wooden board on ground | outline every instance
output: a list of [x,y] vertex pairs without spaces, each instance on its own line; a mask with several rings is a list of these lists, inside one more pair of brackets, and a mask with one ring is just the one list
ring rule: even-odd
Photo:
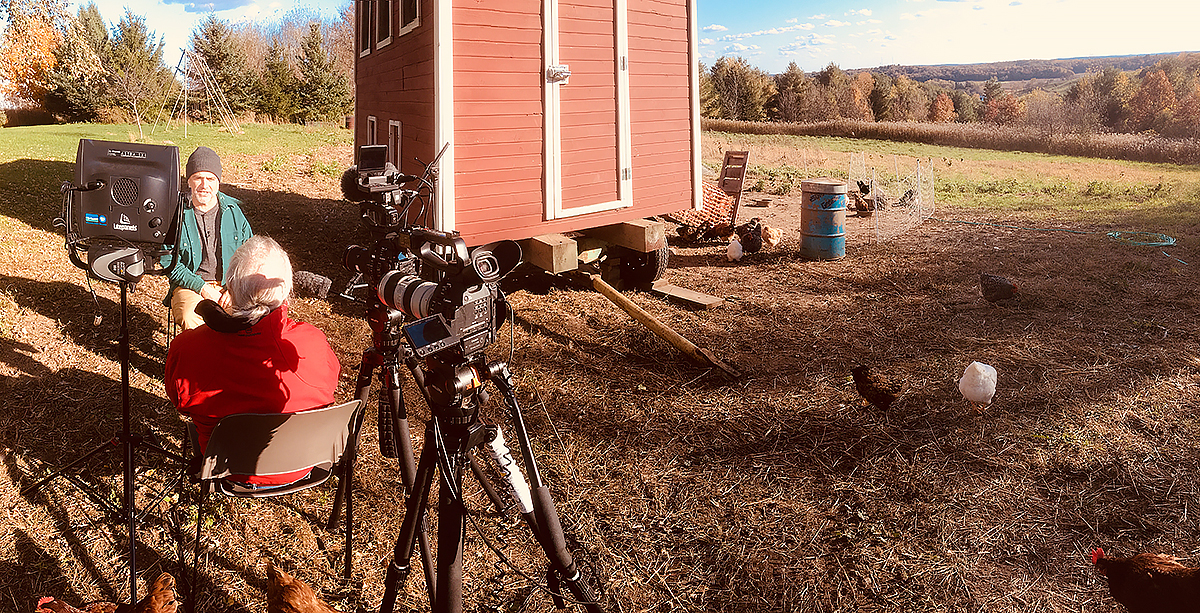
[[674,285],[663,279],[639,288],[657,295],[680,300],[691,306],[704,309],[710,309],[724,304],[724,299]]

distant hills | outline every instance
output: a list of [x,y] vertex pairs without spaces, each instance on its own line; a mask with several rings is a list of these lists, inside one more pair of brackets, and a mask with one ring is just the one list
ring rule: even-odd
[[994,77],[1003,82],[1027,81],[1037,79],[1059,80],[1068,79],[1093,71],[1098,71],[1111,66],[1127,71],[1140,70],[1163,59],[1189,52],[1174,52],[1157,54],[1074,58],[1043,60],[1026,60],[986,63],[915,66],[889,65],[864,70],[874,73],[892,76],[904,76],[919,82],[931,81],[968,82],[986,81]]

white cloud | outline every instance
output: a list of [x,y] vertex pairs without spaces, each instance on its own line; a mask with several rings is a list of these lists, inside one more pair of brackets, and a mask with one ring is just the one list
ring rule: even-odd
[[708,38],[703,38],[699,40],[699,44],[702,45],[710,45],[716,42],[714,39]]
[[786,23],[793,23],[793,24],[798,22],[798,18],[794,18],[786,20]]
[[735,43],[724,48],[724,53],[739,52],[744,52],[762,49],[757,45],[743,45],[739,43]]
[[830,15],[824,14],[816,14],[818,15],[813,15],[809,17],[809,19],[816,20],[828,19]]
[[848,26],[853,25],[848,22],[844,22],[836,20],[830,20],[821,25],[829,27],[841,27]]
[[853,10],[848,12],[845,14],[849,16],[856,15],[860,15],[864,17],[870,17],[872,14],[872,10],[863,8],[865,9]]
[[729,29],[722,25],[716,24],[712,24],[701,29],[704,31],[726,31]]
[[903,13],[899,16],[901,20],[915,20],[919,15],[920,14],[916,15],[909,13]]
[[194,2],[186,0],[164,0],[164,4],[177,4],[183,7],[186,12],[193,13],[204,13],[224,11],[242,8],[254,4],[253,0],[216,0],[208,2]]

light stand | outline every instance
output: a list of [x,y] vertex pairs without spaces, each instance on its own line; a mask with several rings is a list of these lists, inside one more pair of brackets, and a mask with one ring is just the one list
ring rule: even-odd
[[[111,514],[121,516],[127,525],[129,548],[130,605],[137,602],[136,524],[156,505],[184,478],[185,468],[161,491],[140,515],[134,501],[135,486],[136,448],[143,447],[179,462],[181,467],[186,467],[186,458],[147,441],[131,432],[131,411],[129,378],[130,362],[130,336],[128,326],[128,285],[139,281],[144,271],[144,262],[141,249],[137,247],[128,247],[110,250],[93,247],[89,252],[89,261],[86,266],[89,273],[98,278],[119,283],[121,292],[121,320],[119,346],[122,378],[122,428],[113,438],[21,491],[22,496],[35,491],[58,476],[64,476]],[[94,486],[67,472],[75,467],[86,463],[94,457],[118,447],[123,449],[123,498],[121,506],[117,507],[96,491]],[[72,250],[71,259],[77,265],[83,264]]]

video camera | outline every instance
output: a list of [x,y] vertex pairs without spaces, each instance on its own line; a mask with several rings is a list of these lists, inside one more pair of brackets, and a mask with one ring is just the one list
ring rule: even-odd
[[[368,294],[369,317],[377,335],[392,321],[392,315],[371,307],[378,305],[400,312],[407,323],[401,326],[404,339],[418,359],[445,353],[447,360],[467,363],[479,355],[494,339],[510,312],[499,288],[499,281],[521,263],[521,247],[514,241],[501,241],[470,249],[458,233],[411,225],[407,214],[414,202],[432,200],[432,169],[446,148],[428,165],[424,177],[399,174],[387,160],[387,145],[367,145],[359,148],[359,165],[346,171],[341,184],[346,200],[358,201],[373,242],[370,248],[351,244],[343,254],[343,267],[357,274],[342,295],[350,299],[350,288],[366,286]],[[404,190],[399,185],[420,181],[418,189]]]

